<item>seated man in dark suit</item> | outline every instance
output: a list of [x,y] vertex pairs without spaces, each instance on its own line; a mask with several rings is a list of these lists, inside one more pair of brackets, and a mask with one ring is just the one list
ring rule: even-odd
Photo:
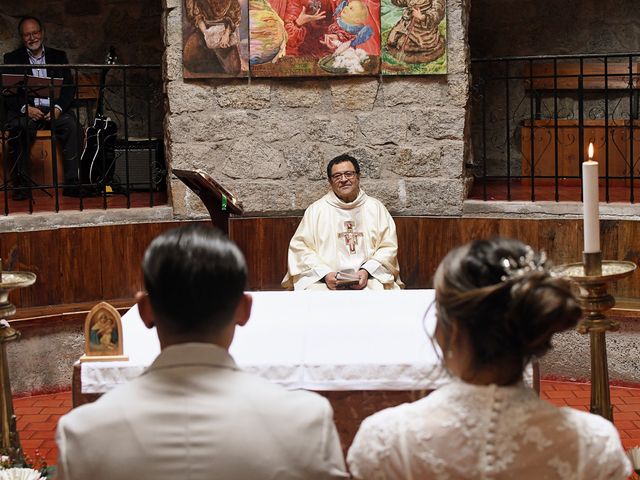
[[29,148],[35,137],[37,128],[49,128],[54,131],[56,139],[62,143],[64,158],[64,195],[78,196],[82,193],[79,187],[79,155],[81,138],[78,122],[70,110],[75,93],[75,86],[69,69],[59,68],[38,68],[44,64],[69,64],[66,52],[44,46],[45,30],[40,20],[31,16],[25,16],[19,21],[18,30],[22,40],[23,46],[4,55],[4,64],[14,64],[33,65],[32,69],[17,68],[7,73],[27,74],[40,77],[63,78],[63,85],[58,96],[52,99],[32,97],[20,89],[13,95],[7,96],[5,100],[10,136],[10,146],[14,163],[12,173],[13,199],[26,199],[29,195],[26,182],[28,169]]

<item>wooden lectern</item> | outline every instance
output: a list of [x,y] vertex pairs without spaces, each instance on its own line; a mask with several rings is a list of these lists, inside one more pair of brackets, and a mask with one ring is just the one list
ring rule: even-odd
[[243,215],[243,209],[239,201],[231,193],[218,183],[209,175],[206,172],[199,170],[192,171],[188,170],[173,170],[172,173],[174,174],[201,199],[209,212],[213,225],[221,229],[224,233],[228,235],[230,214]]

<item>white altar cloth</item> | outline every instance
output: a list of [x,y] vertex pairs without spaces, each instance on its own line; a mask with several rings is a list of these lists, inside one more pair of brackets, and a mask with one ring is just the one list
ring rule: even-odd
[[[321,391],[344,390],[432,390],[447,382],[449,378],[440,366],[440,357],[429,337],[435,327],[435,307],[425,314],[434,297],[434,290],[366,291],[327,292],[252,292],[254,303],[251,317],[246,326],[238,328],[230,351],[239,366],[286,387]],[[159,353],[159,343],[154,329],[145,329],[135,305],[123,318],[124,351],[129,358],[128,362],[86,362],[81,364],[82,393],[103,393],[141,374]]]

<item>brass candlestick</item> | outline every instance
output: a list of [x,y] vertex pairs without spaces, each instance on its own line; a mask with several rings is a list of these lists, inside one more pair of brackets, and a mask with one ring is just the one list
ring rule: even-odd
[[577,331],[584,334],[589,333],[590,337],[591,365],[591,402],[590,411],[613,422],[613,415],[610,396],[606,346],[606,332],[619,330],[619,322],[606,318],[604,313],[615,305],[615,298],[607,292],[607,284],[631,275],[637,268],[635,262],[602,260],[601,252],[594,253],[583,253],[583,263],[576,263],[561,265],[553,269],[554,274],[570,278],[578,285],[580,293],[580,299],[585,315],[578,325]]
[[0,260],[0,425],[1,429],[0,447],[2,454],[10,456],[14,464],[21,464],[24,459],[16,426],[16,418],[14,414],[6,350],[6,343],[18,339],[21,333],[10,326],[6,318],[15,314],[16,310],[15,306],[9,302],[8,297],[10,291],[17,288],[26,287],[35,283],[36,277],[35,273],[18,271],[2,272],[2,264]]

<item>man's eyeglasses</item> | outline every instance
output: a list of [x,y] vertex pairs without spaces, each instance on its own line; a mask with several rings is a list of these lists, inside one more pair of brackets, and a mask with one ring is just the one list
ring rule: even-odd
[[343,178],[349,180],[353,179],[355,177],[356,173],[355,171],[348,171],[346,172],[336,173],[332,175],[331,176],[332,181],[338,181],[342,179]]
[[28,38],[41,36],[40,35],[42,30],[39,30],[31,32],[26,32],[22,34],[22,37],[26,39]]

